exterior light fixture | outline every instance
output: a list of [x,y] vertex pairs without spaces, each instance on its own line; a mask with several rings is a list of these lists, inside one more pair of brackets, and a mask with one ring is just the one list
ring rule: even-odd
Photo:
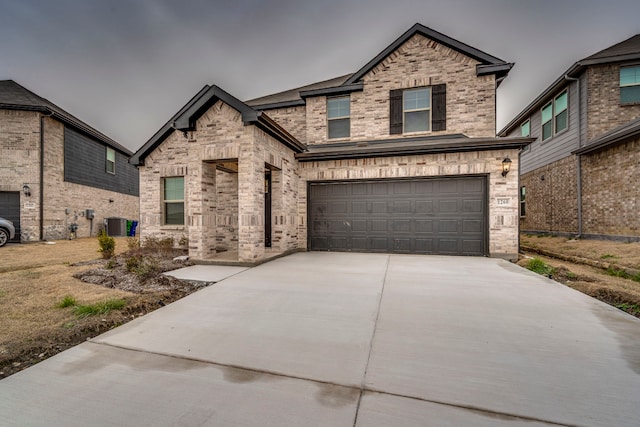
[[502,161],[502,176],[505,177],[509,173],[512,161],[512,160],[507,157]]
[[23,194],[28,197],[31,196],[30,189],[29,185],[25,183],[22,188]]

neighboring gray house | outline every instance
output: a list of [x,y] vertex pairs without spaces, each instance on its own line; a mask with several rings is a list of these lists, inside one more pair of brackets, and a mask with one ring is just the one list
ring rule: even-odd
[[640,38],[639,34],[576,62],[499,132],[499,137],[530,136],[536,140],[521,152],[520,179],[520,225],[523,232],[538,232],[632,240],[640,238],[640,189],[637,184],[640,180]]
[[137,220],[139,211],[139,183],[137,169],[127,162],[131,152],[119,144],[81,121],[49,101],[40,97],[12,80],[0,81],[0,216],[12,220],[17,228],[16,239],[24,242],[41,240],[64,239],[70,236],[71,224],[77,224],[76,237],[95,235],[106,217],[115,217]]
[[216,86],[206,86],[168,121],[130,160],[139,167],[141,183],[141,231],[144,236],[189,237],[189,254],[196,260],[226,259],[254,264],[281,253],[300,250],[348,251],[491,256],[515,259],[518,251],[518,173],[503,173],[503,166],[517,168],[519,150],[530,142],[530,138],[496,138],[495,115],[496,89],[513,65],[417,23],[355,73],[245,102]]

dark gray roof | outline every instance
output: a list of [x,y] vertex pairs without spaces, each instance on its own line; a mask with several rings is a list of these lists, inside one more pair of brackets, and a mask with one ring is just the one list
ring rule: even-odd
[[640,51],[640,34],[636,34],[628,39],[613,45],[594,54],[583,59],[583,61],[589,61],[614,58],[630,55],[637,55]]
[[253,108],[234,97],[216,85],[206,85],[188,102],[129,159],[130,163],[137,165],[143,165],[146,157],[154,150],[175,130],[185,132],[194,129],[197,119],[219,100],[240,112],[245,125],[255,125],[276,139],[296,152],[303,151],[306,147],[279,125],[265,114]]
[[333,144],[325,144],[308,146],[308,151],[296,154],[296,158],[300,161],[318,161],[323,160],[380,157],[403,155],[430,154],[438,153],[493,150],[506,149],[519,149],[525,147],[536,139],[525,137],[505,138],[469,138],[462,134],[453,134],[450,135],[410,138],[398,138],[364,142],[356,142]]
[[567,84],[565,76],[574,78],[582,74],[586,67],[594,65],[636,60],[640,60],[640,33],[628,39],[609,47],[576,62],[559,77],[506,125],[502,130],[498,132],[498,135],[505,136],[519,125],[523,121],[535,110],[539,108]]
[[582,155],[591,153],[605,149],[625,142],[635,138],[640,138],[640,117],[621,126],[617,127],[612,130],[593,140],[583,147],[572,152],[572,154]]
[[12,80],[0,80],[0,109],[38,111],[47,114],[52,114],[53,117],[68,125],[129,156],[131,156],[132,152],[105,135],[83,122],[61,108],[46,99],[39,96]]
[[343,76],[338,77],[319,82],[288,90],[274,94],[261,97],[246,101],[245,103],[250,106],[259,109],[275,108],[270,106],[275,104],[278,109],[277,105],[287,103],[293,103],[298,102],[298,105],[304,105],[304,101],[300,95],[300,92],[331,88],[342,85],[352,74],[348,74]]
[[296,88],[270,95],[246,101],[246,104],[260,110],[265,110],[275,108],[282,108],[296,106],[305,104],[304,98],[308,96],[315,96],[327,94],[332,95],[362,90],[361,78],[409,39],[417,33],[438,42],[481,62],[476,68],[477,75],[494,74],[498,77],[506,76],[514,64],[502,60],[420,24],[416,24],[408,30],[363,67],[355,73]]

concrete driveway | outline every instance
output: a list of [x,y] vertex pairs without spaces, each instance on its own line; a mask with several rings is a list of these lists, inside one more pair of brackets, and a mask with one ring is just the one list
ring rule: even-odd
[[582,294],[502,260],[483,258],[335,253],[299,253],[248,270],[227,270],[222,281],[0,382],[0,423],[4,425],[183,426],[509,426],[513,425],[638,426],[640,418],[640,320]]

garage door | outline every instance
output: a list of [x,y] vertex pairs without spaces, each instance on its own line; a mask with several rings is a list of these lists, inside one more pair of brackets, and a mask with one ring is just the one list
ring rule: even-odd
[[487,216],[486,177],[458,177],[452,178],[309,183],[309,246],[311,250],[459,255],[487,256]]
[[20,192],[0,192],[0,216],[13,222],[16,229],[16,235],[14,241],[20,241]]

